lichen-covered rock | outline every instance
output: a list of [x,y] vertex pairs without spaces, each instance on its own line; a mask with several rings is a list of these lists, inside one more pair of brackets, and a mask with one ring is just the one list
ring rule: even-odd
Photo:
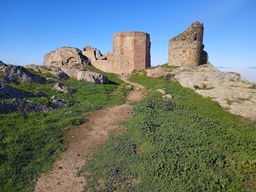
[[19,84],[24,83],[35,83],[42,84],[49,83],[48,79],[45,78],[34,74],[29,71],[23,67],[22,66],[8,65],[1,62],[0,65],[0,69],[1,75],[3,78],[4,82],[8,83],[12,83],[11,82]]
[[60,69],[64,72],[70,77],[76,78],[77,77],[77,73],[81,71],[77,69],[73,69],[69,68],[71,69],[67,68],[62,68]]
[[23,67],[25,67],[25,68],[34,70],[35,71],[41,73],[49,73],[60,79],[65,80],[69,79],[69,76],[63,71],[59,68],[58,67],[50,66],[49,67],[32,64],[30,64]]
[[31,97],[34,96],[30,93],[22,91],[18,89],[17,89],[5,84],[4,82],[0,80],[0,98],[10,99],[11,98],[20,98]]
[[182,86],[190,88],[194,90],[199,94],[205,97],[208,97],[217,102],[225,109],[229,111],[234,114],[242,116],[246,118],[255,119],[256,117],[256,84],[249,82],[245,79],[240,76],[240,74],[232,72],[222,72],[215,68],[211,64],[204,65],[195,67],[180,68],[173,71],[175,80],[179,82]]
[[87,82],[89,82],[99,84],[105,84],[109,82],[108,78],[105,76],[101,74],[90,71],[81,71],[77,73],[77,79],[80,80]]
[[53,88],[55,90],[57,90],[64,93],[70,93],[70,94],[74,92],[73,90],[66,86],[61,83],[59,83],[59,82],[55,84]]
[[59,48],[54,51],[52,51],[44,56],[44,66],[53,66],[61,68],[74,68],[81,69],[86,66],[91,64],[88,58],[82,54],[82,52],[80,49],[71,47],[62,47],[60,48]]
[[57,109],[61,108],[68,107],[68,104],[65,103],[65,100],[59,97],[55,96],[54,95],[51,99],[51,106],[53,109]]
[[0,113],[5,114],[11,113],[14,112],[18,112],[27,113],[36,112],[40,111],[47,112],[51,110],[51,108],[33,101],[24,101],[18,98],[14,98],[10,103],[2,101],[0,101]]
[[156,67],[156,68],[147,69],[146,72],[147,72],[147,76],[150,77],[159,77],[163,76],[166,70],[164,68],[160,67]]

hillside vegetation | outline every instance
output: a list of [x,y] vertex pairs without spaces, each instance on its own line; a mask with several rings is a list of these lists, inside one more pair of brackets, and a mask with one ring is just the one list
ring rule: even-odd
[[[144,85],[148,93],[146,98],[140,102],[136,103],[132,113],[132,119],[123,123],[126,128],[125,132],[118,135],[114,133],[101,149],[89,157],[86,166],[77,174],[85,176],[88,182],[83,191],[203,191],[256,191],[256,137],[255,122],[247,120],[224,111],[217,103],[200,96],[190,89],[184,88],[177,83],[163,78],[150,78],[140,73],[131,76],[130,81]],[[66,147],[62,142],[63,133],[69,129],[86,122],[85,112],[97,110],[107,106],[124,104],[124,97],[127,93],[126,85],[114,75],[107,74],[111,84],[94,84],[81,82],[73,79],[61,82],[76,92],[72,94],[61,93],[52,89],[54,84],[39,85],[35,84],[11,84],[11,86],[27,91],[40,90],[51,96],[55,95],[60,97],[70,104],[69,107],[53,110],[47,113],[39,112],[27,114],[15,113],[0,116],[0,191],[12,192],[21,191],[33,191],[35,181],[41,172],[49,170],[51,164]],[[172,101],[162,98],[162,94],[156,91],[159,87],[174,97]],[[50,102],[46,97],[36,98],[23,98],[37,101],[46,105]]]
[[[52,89],[54,84],[36,84],[32,83],[18,84],[12,84],[10,85],[19,89],[33,92],[39,90],[44,92],[49,96],[59,96],[69,103],[70,107],[53,110],[47,113],[39,112],[27,114],[18,113],[4,114],[0,114],[0,191],[6,192],[29,191],[33,191],[34,184],[36,179],[42,171],[47,171],[60,152],[66,149],[62,142],[62,136],[64,132],[85,122],[84,112],[96,110],[111,105],[118,105],[124,102],[124,96],[128,90],[125,89],[125,84],[114,75],[108,74],[111,84],[95,84],[78,81],[74,79],[61,82],[76,91],[72,94],[62,93]],[[24,98],[24,100],[32,100],[47,105],[50,99],[46,97],[34,97],[32,98]],[[118,88],[118,90],[114,96],[109,94]]]
[[[203,98],[190,89],[181,87],[178,83],[163,79],[155,79],[136,74],[131,77],[130,80],[143,85],[148,88],[149,92],[148,97],[136,105],[132,113],[133,118],[127,122],[124,122],[127,128],[126,133],[119,135],[113,135],[101,149],[91,157],[89,161],[80,174],[84,175],[88,181],[84,191],[256,191],[256,186],[255,174],[256,172],[256,134],[255,127],[251,121],[243,120],[225,111],[216,103],[207,98]],[[162,95],[154,90],[164,88],[166,92],[170,94],[174,97],[173,101],[162,99]]]

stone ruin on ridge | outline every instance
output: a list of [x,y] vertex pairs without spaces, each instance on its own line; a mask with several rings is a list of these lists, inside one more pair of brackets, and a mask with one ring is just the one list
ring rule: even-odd
[[[147,68],[151,66],[151,61],[150,50],[151,46],[150,39],[150,35],[147,33],[135,31],[130,31],[126,32],[113,33],[113,52],[108,52],[103,55],[100,51],[87,45],[82,51],[80,49],[69,47],[65,47],[59,48],[54,51],[52,51],[44,56],[44,66],[55,66],[61,68],[70,68],[83,69],[86,65],[91,65],[105,72],[120,74],[131,74],[133,71]],[[203,38],[204,27],[202,23],[197,21],[193,23],[183,32],[169,40],[169,49],[168,64],[172,66],[196,66],[208,63],[208,55],[206,51],[204,51]]]
[[203,40],[203,33],[204,29],[203,24],[197,21],[193,23],[184,31],[177,36],[169,40],[169,54],[168,65],[175,66],[196,66],[208,63],[208,56],[207,52],[202,49],[204,49]]
[[151,66],[150,53],[150,46],[151,48],[150,38],[149,34],[142,32],[133,31],[129,32],[121,32],[113,34],[113,52],[111,53],[109,52],[103,55],[101,53],[99,49],[96,57],[96,49],[89,46],[87,46],[83,49],[82,53],[91,60],[91,64],[95,67],[105,72],[120,74],[131,74],[135,70],[139,70],[144,69]]

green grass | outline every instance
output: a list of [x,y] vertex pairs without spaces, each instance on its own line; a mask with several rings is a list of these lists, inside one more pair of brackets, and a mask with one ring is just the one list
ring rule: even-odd
[[[256,191],[255,185],[256,165],[256,130],[249,120],[245,123],[241,122],[233,115],[225,111],[215,102],[200,96],[190,89],[184,88],[177,83],[160,79],[149,78],[144,75],[140,75],[136,74],[131,77],[131,81],[142,84],[151,91],[148,95],[148,97],[136,105],[132,113],[133,119],[123,123],[127,126],[127,131],[120,135],[113,135],[104,146],[91,157],[81,173],[86,177],[88,184],[83,191]],[[154,93],[157,88],[165,88],[166,92],[174,97],[173,101],[169,101],[161,98],[161,95]]]
[[[55,84],[46,84],[42,85],[38,84],[9,84],[12,86],[22,90],[30,91],[35,94],[38,90],[42,91],[48,95],[48,97],[43,97],[23,98],[25,99],[36,101],[49,106],[50,98],[55,95],[60,97],[70,104],[70,107],[54,110],[48,113],[41,112],[28,114],[15,113],[4,115],[0,114],[0,191],[6,192],[27,191],[33,191],[35,180],[42,171],[47,171],[60,152],[66,148],[62,143],[61,139],[64,132],[85,122],[84,112],[100,109],[107,106],[125,103],[124,98],[128,91],[123,87],[127,86],[113,74],[107,74],[112,84],[95,84],[82,82],[72,79],[61,82],[76,91],[74,94],[70,94],[62,93],[52,89]],[[111,94],[114,90],[118,90],[116,94]]]

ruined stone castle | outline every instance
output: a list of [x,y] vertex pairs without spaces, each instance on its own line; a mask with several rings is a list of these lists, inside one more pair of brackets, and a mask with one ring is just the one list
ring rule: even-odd
[[207,52],[204,51],[203,39],[203,35],[204,29],[203,24],[197,21],[193,23],[184,31],[177,36],[169,40],[169,53],[168,64],[174,66],[196,66],[207,63],[208,61],[208,57]]
[[103,55],[98,49],[98,53],[96,56],[96,49],[89,46],[87,46],[83,49],[82,53],[90,59],[93,66],[103,71],[108,72],[119,74],[131,74],[135,70],[144,69],[151,66],[150,55],[150,38],[149,34],[142,32],[133,31],[129,32],[121,32],[113,34],[113,52],[111,53],[109,52]]
[[[87,45],[82,51],[76,48],[66,47],[59,48],[49,53],[44,56],[44,66],[53,65],[62,68],[73,68],[82,69],[87,65],[91,64],[95,67],[105,72],[120,74],[131,74],[133,71],[147,68],[151,66],[150,47],[151,49],[150,37],[148,33],[133,31],[113,33],[113,52],[108,52],[103,55],[100,51]],[[196,21],[183,32],[169,40],[169,53],[168,64],[174,66],[196,66],[208,63],[208,57],[207,52],[204,51],[203,38],[203,34],[204,28],[202,23]]]

